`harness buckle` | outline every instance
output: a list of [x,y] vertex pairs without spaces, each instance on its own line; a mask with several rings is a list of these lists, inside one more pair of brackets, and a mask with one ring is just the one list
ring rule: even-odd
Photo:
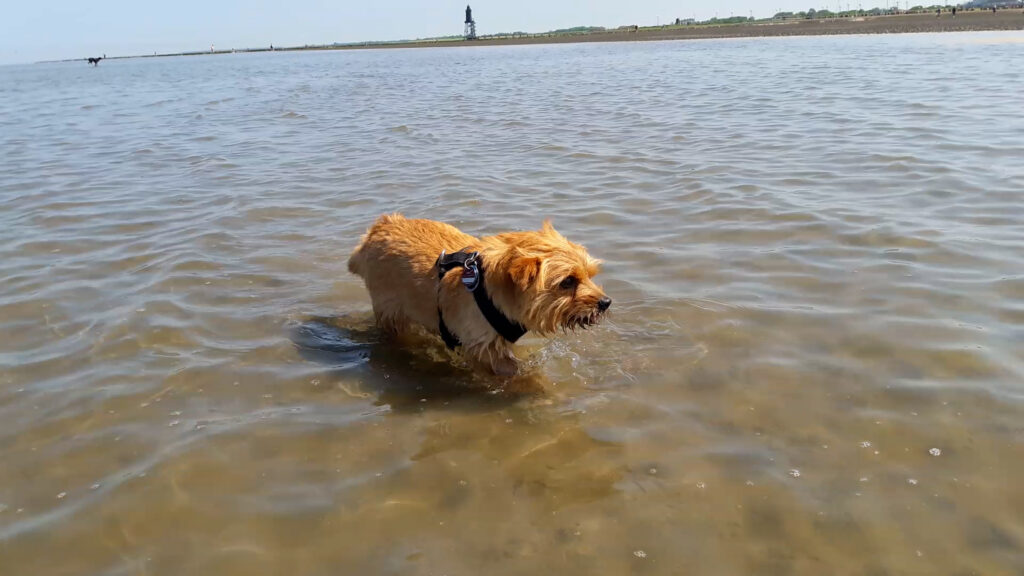
[[462,283],[468,291],[473,292],[479,287],[481,275],[479,271],[479,267],[477,262],[478,258],[478,252],[473,252],[464,262],[460,279]]

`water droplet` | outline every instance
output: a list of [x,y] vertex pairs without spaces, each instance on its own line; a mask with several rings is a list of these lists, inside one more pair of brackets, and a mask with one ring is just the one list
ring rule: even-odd
[[101,484],[99,483],[95,483],[90,486],[91,491],[92,490],[95,490],[99,488],[100,488]]
[[923,552],[919,550],[916,550],[916,553],[917,557],[923,557]]
[[699,482],[695,485],[700,489],[704,489],[706,486],[707,485],[703,482]]
[[58,494],[57,494],[56,498],[59,499],[63,499],[67,494],[66,492],[62,492]]
[[180,425],[180,420],[172,420],[168,425],[168,427],[173,427],[178,425],[179,423]]
[[174,411],[169,413],[170,416],[179,416],[181,415],[181,411]]
[[940,456],[942,451],[938,448],[932,448],[929,450],[929,454],[933,456]]
[[801,472],[797,469],[792,469],[789,471],[789,475],[795,478],[797,478],[801,476]]
[[913,478],[908,478],[907,481],[908,484],[912,485],[916,485],[918,484],[918,480]]
[[868,448],[872,446],[871,442],[869,441],[863,441],[858,445],[863,448]]
[[869,478],[867,477],[862,477],[858,480],[861,482],[868,482],[869,480]]
[[745,484],[748,486],[753,486],[755,485],[753,481],[747,480]]
[[657,472],[657,468],[653,467],[651,467],[648,472],[652,475],[656,475],[658,471]]
[[647,557],[647,553],[643,550],[637,550],[633,552],[634,556],[642,559]]

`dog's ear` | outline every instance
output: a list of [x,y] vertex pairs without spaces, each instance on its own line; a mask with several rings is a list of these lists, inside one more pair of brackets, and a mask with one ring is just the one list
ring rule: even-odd
[[541,257],[524,252],[516,248],[512,248],[508,256],[508,262],[507,271],[510,278],[517,287],[522,290],[526,290],[538,277],[540,273],[541,263]]
[[562,239],[562,235],[558,233],[554,226],[551,222],[551,218],[545,218],[543,223],[541,225],[541,234],[555,238]]
[[552,224],[550,219],[545,219],[542,224],[541,232],[542,234],[559,241],[566,241],[565,237],[561,233],[556,230]]

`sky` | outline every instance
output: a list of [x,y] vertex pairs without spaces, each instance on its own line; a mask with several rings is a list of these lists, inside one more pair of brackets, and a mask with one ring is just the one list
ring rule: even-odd
[[[244,0],[178,0],[171,2],[136,0],[89,1],[85,0],[13,0],[5,3],[0,24],[0,64],[93,56],[132,55],[209,49],[211,45],[219,49],[254,47],[271,45],[286,46],[372,40],[396,40],[462,34],[466,0]],[[582,25],[613,27],[632,24],[651,25],[680,18],[740,15],[769,16],[780,9],[793,11],[836,6],[835,0],[769,0],[734,0],[723,2],[692,0],[470,0],[479,34],[516,31],[537,32]]]

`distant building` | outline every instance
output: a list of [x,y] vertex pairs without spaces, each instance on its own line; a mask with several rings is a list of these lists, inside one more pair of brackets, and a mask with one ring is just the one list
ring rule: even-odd
[[963,5],[966,9],[1013,8],[1017,8],[1024,7],[1024,2],[1017,0],[974,0]]

